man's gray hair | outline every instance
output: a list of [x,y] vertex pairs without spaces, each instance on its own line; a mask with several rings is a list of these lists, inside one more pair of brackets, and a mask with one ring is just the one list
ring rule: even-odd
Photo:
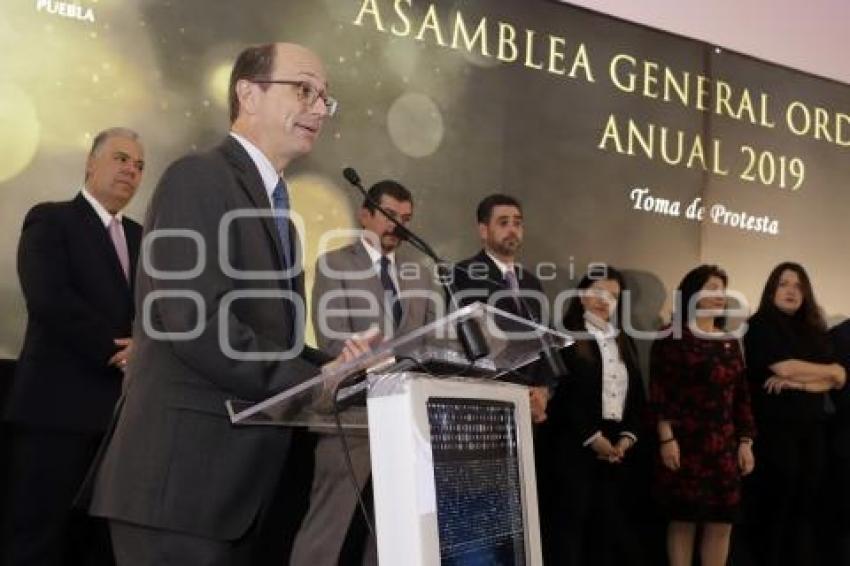
[[107,140],[113,137],[122,137],[137,141],[141,140],[140,135],[135,131],[126,127],[114,127],[103,130],[96,135],[93,141],[89,155],[90,158],[95,155]]

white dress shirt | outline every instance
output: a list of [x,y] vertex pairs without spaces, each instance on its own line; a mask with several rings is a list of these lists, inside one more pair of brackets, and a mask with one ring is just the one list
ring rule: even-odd
[[[585,327],[589,334],[594,337],[599,348],[602,361],[602,419],[618,422],[622,421],[628,392],[628,371],[620,353],[616,338],[616,330],[609,322],[603,321],[589,313],[585,313]],[[585,446],[590,445],[602,432],[598,431],[584,442]],[[636,436],[628,431],[621,434],[631,438],[633,442],[637,440]]]
[[94,198],[88,190],[84,186],[81,190],[82,195],[94,209],[101,221],[107,229],[113,218],[117,221],[122,233],[123,231],[123,226],[122,221],[123,217],[123,213],[120,211],[113,216],[101,203]]
[[[362,244],[365,248],[370,258],[372,264],[378,277],[380,278],[380,272],[381,268],[380,261],[383,255],[381,251],[375,249],[365,235],[361,235],[360,239]],[[396,269],[395,256],[395,251],[385,254],[389,261],[389,273],[398,294],[400,290]]]
[[271,208],[274,208],[272,194],[278,183],[282,178],[269,159],[263,152],[252,143],[245,138],[231,131],[230,135],[244,148],[251,158],[259,172],[267,194]]
[[485,250],[485,254],[494,262],[500,271],[503,277],[509,270],[513,270],[515,274],[516,272],[514,264],[508,264],[493,255],[489,251]]

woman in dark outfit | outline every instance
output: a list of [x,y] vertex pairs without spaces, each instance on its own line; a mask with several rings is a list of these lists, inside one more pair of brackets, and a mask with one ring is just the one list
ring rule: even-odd
[[597,277],[585,276],[578,285],[579,295],[571,300],[564,319],[565,328],[577,341],[565,351],[564,358],[570,377],[561,383],[549,405],[548,422],[557,483],[553,531],[558,533],[555,565],[615,564],[641,564],[637,541],[626,516],[624,486],[628,476],[629,452],[638,439],[640,418],[644,403],[644,393],[632,341],[620,330],[619,298],[624,286],[622,275],[611,267]]
[[663,510],[669,520],[667,542],[668,556],[671,566],[691,566],[697,526],[702,525],[700,555],[702,566],[725,566],[728,556],[732,525],[738,518],[741,499],[741,477],[753,470],[754,462],[751,446],[755,432],[743,358],[737,339],[723,331],[727,275],[715,265],[703,265],[686,274],[678,289],[681,299],[673,318],[683,325],[681,339],[672,334],[654,343],[651,354],[650,400],[659,435],[660,459],[656,479],[657,494]]
[[765,285],[758,310],[749,320],[749,328],[745,337],[745,348],[756,418],[760,434],[756,447],[759,469],[753,483],[758,495],[755,525],[757,533],[757,555],[762,565],[816,565],[812,529],[818,485],[822,478],[825,449],[825,413],[823,392],[843,386],[846,371],[834,359],[823,316],[815,300],[810,281],[804,269],[797,263],[781,263],[771,272]]

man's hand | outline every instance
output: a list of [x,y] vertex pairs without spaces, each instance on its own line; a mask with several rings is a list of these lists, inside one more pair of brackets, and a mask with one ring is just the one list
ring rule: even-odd
[[322,366],[322,371],[327,372],[331,371],[340,365],[348,362],[370,351],[373,345],[379,343],[383,337],[376,325],[373,325],[363,333],[353,335],[345,341],[341,352],[334,360]]
[[[369,352],[374,344],[380,343],[382,337],[377,327],[373,326],[363,333],[353,335],[345,341],[342,351],[334,360],[325,364],[321,367],[321,372],[327,374],[331,373],[339,366]],[[333,410],[336,391],[341,382],[347,379],[350,375],[343,375],[333,379],[326,378],[321,389],[317,393],[313,403],[313,408],[320,412],[329,412]]]
[[542,386],[534,386],[529,388],[529,395],[532,421],[536,424],[544,422],[547,418],[546,409],[548,403],[549,395],[548,387]]
[[128,337],[129,338],[123,338],[115,339],[114,342],[120,349],[109,359],[108,364],[109,366],[113,366],[125,372],[130,357],[132,353],[132,339]]
[[361,335],[356,334],[345,341],[342,351],[337,359],[341,363],[346,363],[356,358],[369,352],[372,348],[372,346],[380,341],[381,335],[376,327],[369,327],[371,328]]

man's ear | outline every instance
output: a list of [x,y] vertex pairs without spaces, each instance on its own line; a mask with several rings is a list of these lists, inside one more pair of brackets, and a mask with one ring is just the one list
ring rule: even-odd
[[235,91],[240,104],[240,109],[247,114],[255,114],[257,101],[256,92],[256,84],[244,79],[237,80]]
[[370,219],[372,214],[367,207],[364,206],[359,208],[358,213],[358,218],[361,224],[361,226],[364,225],[367,220]]
[[488,234],[489,230],[487,225],[482,223],[478,223],[478,228],[479,236],[482,241],[487,239]]
[[89,156],[87,157],[85,165],[85,169],[84,180],[88,180],[91,175],[91,170],[92,172],[93,166],[94,156]]

